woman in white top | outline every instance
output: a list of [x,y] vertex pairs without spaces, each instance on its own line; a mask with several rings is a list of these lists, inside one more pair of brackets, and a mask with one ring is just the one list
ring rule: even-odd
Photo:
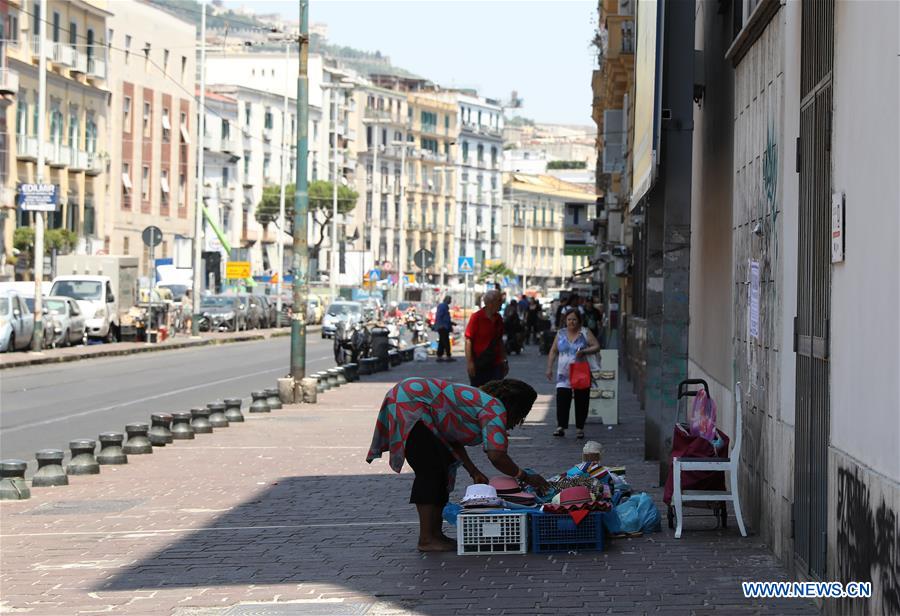
[[582,317],[578,309],[569,307],[564,313],[566,327],[559,330],[556,339],[549,353],[546,375],[550,382],[554,381],[553,364],[557,360],[555,380],[557,391],[557,429],[553,432],[553,436],[563,437],[568,426],[571,403],[574,394],[577,438],[584,439],[584,427],[588,413],[590,389],[572,389],[569,376],[571,363],[586,360],[587,355],[597,353],[600,349],[600,345],[595,336],[582,325]]

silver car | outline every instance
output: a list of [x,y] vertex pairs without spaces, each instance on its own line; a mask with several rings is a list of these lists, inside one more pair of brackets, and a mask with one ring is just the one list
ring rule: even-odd
[[328,308],[323,318],[322,322],[321,337],[325,338],[334,336],[338,322],[343,321],[346,323],[363,320],[363,306],[360,302],[352,301],[334,301]]
[[43,299],[43,308],[50,321],[52,332],[46,329],[44,333],[45,339],[51,346],[57,347],[78,344],[87,344],[87,335],[86,320],[76,301],[71,298],[62,296],[53,296]]
[[11,291],[0,295],[0,351],[12,351],[30,348],[34,330],[34,316],[28,308],[24,300],[18,293]]

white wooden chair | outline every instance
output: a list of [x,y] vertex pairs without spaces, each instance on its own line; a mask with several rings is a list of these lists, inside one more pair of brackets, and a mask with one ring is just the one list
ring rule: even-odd
[[[742,439],[742,403],[741,382],[735,384],[735,438],[730,454],[724,458],[673,458],[673,501],[676,518],[675,538],[680,538],[682,533],[683,515],[683,503],[687,501],[732,501],[737,522],[742,536],[747,537],[740,506],[738,484],[738,468]],[[681,471],[722,471],[729,474],[728,490],[722,491],[689,490],[681,491]]]

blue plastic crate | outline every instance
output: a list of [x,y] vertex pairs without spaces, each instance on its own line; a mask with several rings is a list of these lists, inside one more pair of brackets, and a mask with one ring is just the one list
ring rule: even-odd
[[602,517],[602,512],[592,512],[577,525],[568,514],[532,513],[531,518],[531,546],[534,553],[548,552],[587,551],[602,551],[604,535]]

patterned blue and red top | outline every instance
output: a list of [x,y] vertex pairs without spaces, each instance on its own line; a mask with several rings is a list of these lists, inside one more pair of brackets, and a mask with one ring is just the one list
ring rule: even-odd
[[[506,422],[506,410],[501,401],[476,388],[439,379],[417,377],[404,379],[387,392],[379,413],[371,446],[366,459],[370,463],[386,451],[390,452],[389,463],[393,471],[400,473],[405,459],[405,444],[409,434],[416,423],[420,421],[443,443],[452,451],[452,444],[470,446],[482,443],[485,450],[507,451],[508,445]],[[449,485],[452,489],[458,462],[450,470]]]

